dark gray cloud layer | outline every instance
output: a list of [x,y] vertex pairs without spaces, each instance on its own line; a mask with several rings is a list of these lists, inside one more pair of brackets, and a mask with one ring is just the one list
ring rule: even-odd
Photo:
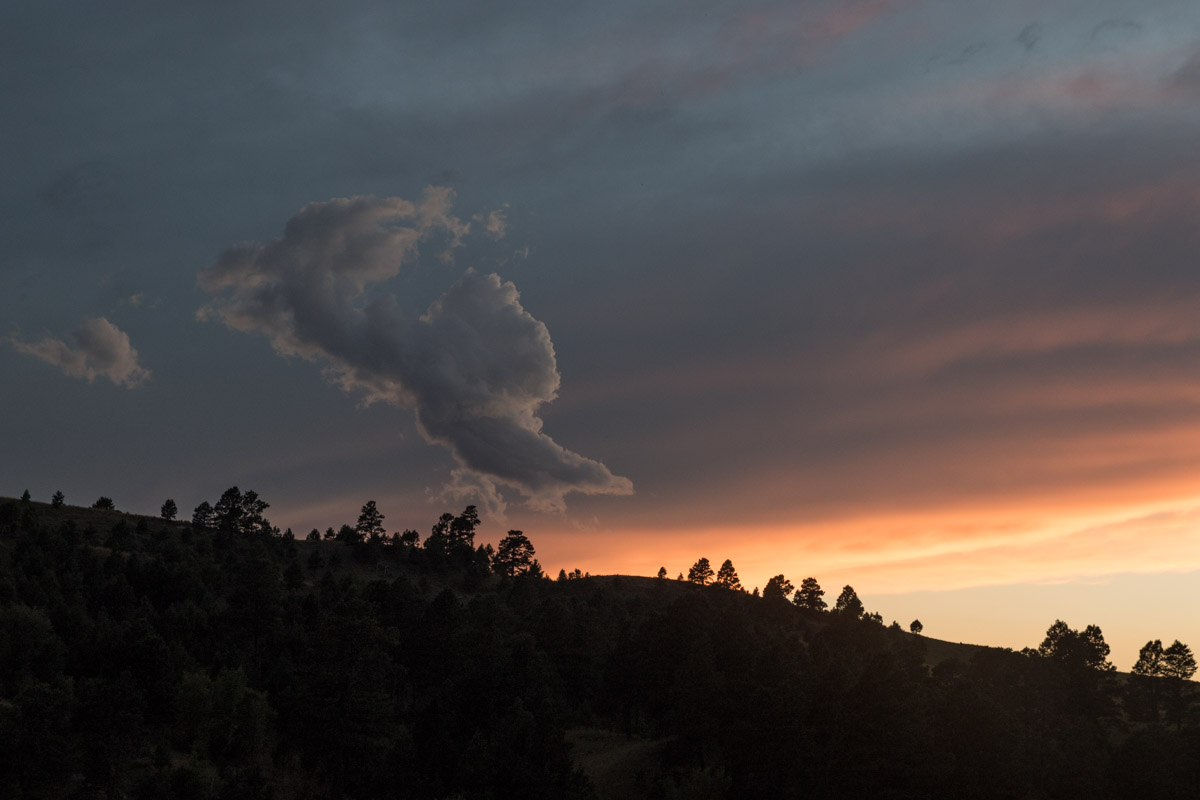
[[[482,502],[497,507],[496,482],[520,490],[533,508],[562,509],[566,493],[631,494],[632,482],[612,474],[605,465],[565,449],[542,432],[541,406],[556,397],[560,379],[549,331],[523,308],[515,286],[496,275],[468,271],[416,320],[405,320],[393,295],[372,293],[372,287],[397,276],[403,267],[418,258],[418,247],[440,237],[444,261],[471,228],[451,212],[452,191],[428,187],[419,203],[396,198],[353,197],[308,204],[287,223],[283,237],[269,243],[233,246],[199,276],[201,286],[216,297],[201,312],[201,317],[216,317],[235,330],[265,335],[278,353],[326,363],[330,378],[347,390],[361,391],[367,399],[415,409],[420,430],[427,440],[447,447],[461,466],[449,488],[458,497],[470,482]],[[487,227],[494,235],[503,231],[495,213]]]

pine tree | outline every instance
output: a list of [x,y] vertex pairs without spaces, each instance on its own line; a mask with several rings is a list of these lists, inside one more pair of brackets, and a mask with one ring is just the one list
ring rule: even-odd
[[794,590],[794,586],[782,573],[769,579],[761,594],[763,598],[769,600],[781,600],[786,601]]
[[212,506],[206,501],[202,501],[194,510],[192,518],[192,525],[197,528],[204,529],[212,529],[215,524],[215,514]]
[[800,587],[796,592],[793,601],[798,607],[821,612],[827,608],[827,604],[822,598],[825,593],[813,576],[803,579]]
[[715,584],[731,590],[740,591],[744,591],[736,571],[730,559],[726,559],[718,570],[715,581]]
[[668,573],[665,566],[661,566],[656,576],[660,579],[665,579]]
[[703,586],[711,582],[713,578],[713,572],[708,559],[702,556],[689,570],[687,578],[689,582],[695,583]]
[[54,508],[60,508],[64,505],[65,497],[61,490],[54,492],[51,501],[51,506]]
[[1150,677],[1159,677],[1163,675],[1162,666],[1164,651],[1161,640],[1150,640],[1139,650],[1139,658],[1131,670],[1132,674]]
[[1182,680],[1189,680],[1197,672],[1197,662],[1190,648],[1176,639],[1172,644],[1163,651],[1162,662],[1162,674],[1169,678],[1176,678]]
[[495,573],[512,577],[530,572],[534,562],[535,548],[523,532],[519,530],[510,530],[506,536],[500,541],[495,554],[492,559],[492,567]]
[[356,537],[359,542],[364,540],[374,542],[380,540],[384,536],[385,530],[383,525],[384,515],[378,511],[375,500],[369,500],[362,508],[355,527]]
[[173,520],[176,518],[178,511],[177,505],[173,499],[169,498],[161,505],[160,514],[163,520]]
[[846,585],[837,599],[835,605],[835,612],[855,618],[860,618],[864,615],[865,610],[861,601],[852,587],[848,585]]

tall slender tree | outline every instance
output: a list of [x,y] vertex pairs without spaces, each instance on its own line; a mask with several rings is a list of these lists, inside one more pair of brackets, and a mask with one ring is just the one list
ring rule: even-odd
[[383,525],[384,515],[380,513],[374,500],[369,500],[363,506],[355,527],[356,534],[359,541],[365,540],[372,542],[380,541],[386,532]]
[[737,591],[744,591],[736,571],[730,559],[726,559],[718,569],[715,580],[715,585]]
[[800,588],[796,591],[793,602],[799,607],[816,611],[824,611],[827,607],[826,602],[822,599],[825,593],[814,577],[803,578]]

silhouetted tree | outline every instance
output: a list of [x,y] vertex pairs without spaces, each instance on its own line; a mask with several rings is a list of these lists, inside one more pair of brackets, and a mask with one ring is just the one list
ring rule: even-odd
[[769,600],[779,600],[786,601],[794,590],[794,586],[782,573],[769,579],[761,594],[763,598]]
[[656,576],[660,579],[665,579],[668,573],[665,566],[661,566]]
[[20,500],[23,504],[27,505],[31,503],[31,494],[28,489],[23,491]]
[[1189,646],[1176,639],[1172,644],[1163,651],[1161,662],[1161,672],[1165,677],[1186,680],[1190,679],[1197,672],[1197,662]]
[[854,618],[861,618],[865,612],[862,602],[858,597],[854,589],[850,585],[846,585],[836,600],[834,610],[838,614]]
[[919,619],[915,619],[910,623],[909,630],[914,634],[920,634],[923,630],[923,625]]
[[316,542],[320,541],[321,537],[320,531],[314,527],[306,536],[306,541],[312,542]]
[[823,598],[824,592],[815,577],[808,577],[803,579],[800,587],[794,595],[793,601],[798,607],[817,611],[826,610],[827,605]]
[[1115,669],[1107,659],[1111,649],[1105,642],[1100,627],[1093,625],[1087,626],[1082,632],[1072,629],[1062,620],[1057,620],[1050,627],[1045,638],[1036,651],[1038,656],[1055,660],[1071,666],[1078,666],[1101,671],[1111,671]]
[[561,582],[565,582],[569,579],[565,569],[561,569],[557,577],[557,581]]
[[1162,665],[1164,651],[1161,640],[1150,640],[1140,649],[1138,659],[1131,670],[1132,674],[1148,677],[1159,677],[1163,676]]
[[419,535],[416,530],[406,529],[400,534],[399,541],[402,545],[413,547],[417,546],[419,543]]
[[100,496],[95,502],[92,507],[95,509],[114,510],[115,506],[113,500],[106,496]]
[[695,583],[703,586],[711,582],[713,578],[713,571],[707,558],[701,557],[689,570],[687,578],[689,582]]
[[451,549],[451,526],[455,519],[453,515],[447,512],[440,515],[438,520],[432,527],[430,534],[424,541],[424,549],[438,555],[446,555]]
[[215,515],[212,506],[206,501],[202,501],[194,510],[192,518],[192,526],[202,529],[212,529],[215,524]]
[[453,551],[474,550],[474,536],[480,522],[476,506],[468,505],[463,512],[451,521],[449,528],[450,549]]
[[372,542],[381,540],[385,532],[383,524],[384,516],[378,511],[375,500],[369,500],[362,508],[356,524],[355,529],[359,541],[367,540]]
[[226,490],[213,508],[215,523],[219,528],[230,531],[236,531],[240,529],[242,513],[242,494],[236,485]]
[[64,505],[65,497],[60,489],[53,494],[51,501],[51,506],[54,508],[60,508]]
[[726,559],[718,569],[715,581],[715,585],[723,587],[731,590],[740,591],[744,591],[736,571],[730,559]]
[[176,518],[178,511],[177,505],[173,499],[169,498],[161,505],[160,514],[163,520],[173,520]]
[[519,530],[510,530],[506,536],[500,541],[492,560],[492,568],[496,573],[510,577],[530,572],[534,562],[535,548],[523,532]]

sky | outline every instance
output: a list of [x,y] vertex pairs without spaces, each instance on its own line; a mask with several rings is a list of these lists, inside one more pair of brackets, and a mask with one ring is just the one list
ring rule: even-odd
[[480,507],[484,542],[524,529],[547,569],[648,575],[731,558],[747,587],[815,575],[833,598],[846,583],[887,620],[919,617],[931,637],[1016,647],[1036,645],[1054,620],[1100,625],[1125,670],[1149,638],[1200,643],[1200,492],[1200,6],[1188,0],[722,2],[504,3],[49,3],[15,0],[0,7],[0,159],[0,382],[0,495],[64,493],[71,504],[110,495],[120,509],[153,514],[168,496],[186,511],[234,485],[260,493],[273,523],[299,532],[354,522],[364,502],[376,499],[390,529],[426,532],[441,512]]

